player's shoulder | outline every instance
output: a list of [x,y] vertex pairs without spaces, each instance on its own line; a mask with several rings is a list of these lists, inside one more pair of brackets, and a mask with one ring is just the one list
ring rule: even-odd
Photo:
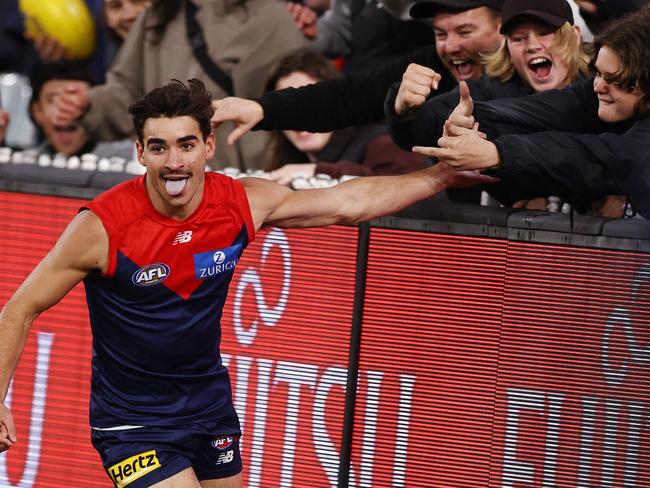
[[118,204],[125,199],[136,200],[139,196],[138,187],[144,187],[144,176],[140,176],[128,180],[118,184],[110,188],[93,199],[92,203],[97,203],[103,205],[113,205]]
[[271,181],[264,178],[249,176],[243,177],[238,179],[241,185],[245,187],[253,187],[266,186]]
[[247,191],[250,189],[256,190],[260,190],[272,192],[284,192],[289,191],[289,192],[293,191],[284,186],[267,179],[258,177],[254,177],[244,177],[237,180]]
[[236,180],[229,176],[218,172],[213,172],[209,171],[205,173],[205,180],[206,184],[231,184],[231,182]]
[[241,190],[241,180],[230,177],[230,176],[215,172],[205,172],[205,181],[206,193],[209,200],[219,200],[235,198],[237,193]]
[[88,208],[83,208],[72,220],[70,223],[71,230],[83,236],[86,236],[92,239],[98,238],[107,235],[106,230],[99,216],[94,212]]
[[295,191],[287,187],[266,179],[257,177],[246,177],[238,180],[244,189],[252,209],[256,207],[273,208],[280,204],[286,198]]
[[56,259],[76,269],[89,271],[97,269],[101,270],[105,268],[108,245],[108,234],[100,218],[93,212],[88,209],[83,209],[71,221],[57,243],[53,251]]
[[144,187],[144,177],[141,176],[116,185],[98,196],[92,201],[84,207],[94,212],[103,221],[110,220],[116,223],[121,223],[136,220],[146,212],[148,208],[146,191]]

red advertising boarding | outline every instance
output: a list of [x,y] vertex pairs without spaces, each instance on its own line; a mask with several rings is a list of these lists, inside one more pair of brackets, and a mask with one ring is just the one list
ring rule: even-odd
[[[373,414],[358,412],[355,444],[356,483],[349,486],[424,487],[574,488],[631,487],[650,487],[650,255],[511,242],[376,229],[372,232],[361,353],[361,370],[384,370],[384,385],[377,391]],[[395,425],[401,425],[397,438],[392,432]]]
[[371,234],[360,360],[361,376],[360,396],[375,408],[357,411],[350,487],[368,487],[485,488],[488,480],[492,437],[499,348],[499,333],[503,303],[503,284],[507,255],[506,241],[372,228]]
[[491,486],[509,488],[532,487],[582,488],[601,487],[650,488],[650,255],[516,243],[511,243],[508,255],[503,325],[501,331],[494,445],[491,467]]

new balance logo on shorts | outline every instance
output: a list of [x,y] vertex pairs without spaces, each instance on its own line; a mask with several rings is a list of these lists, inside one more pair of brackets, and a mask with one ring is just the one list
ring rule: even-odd
[[187,231],[183,231],[178,233],[175,238],[172,245],[182,244],[190,242],[192,238],[192,232],[193,231],[189,230]]
[[108,468],[108,474],[115,484],[117,488],[121,488],[126,486],[145,475],[162,466],[161,465],[156,455],[156,450],[146,451],[128,458],[123,461]]
[[234,452],[235,451],[231,450],[230,451],[224,452],[220,454],[215,464],[217,465],[229,463],[234,460]]

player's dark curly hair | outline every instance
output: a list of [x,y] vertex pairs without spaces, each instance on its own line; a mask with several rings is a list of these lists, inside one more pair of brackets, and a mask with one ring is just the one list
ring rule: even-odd
[[212,104],[212,94],[206,89],[204,84],[201,80],[195,79],[188,80],[187,85],[175,79],[168,84],[150,91],[140,100],[129,107],[129,113],[131,114],[135,130],[140,143],[143,144],[143,129],[147,119],[154,118],[188,116],[193,118],[198,122],[204,141],[208,138],[211,132],[211,125],[210,121],[214,112]]
[[595,38],[593,43],[594,53],[594,62],[601,47],[605,46],[611,50],[619,57],[622,66],[621,70],[605,81],[609,83],[616,83],[624,89],[631,91],[636,89],[640,91],[642,95],[639,110],[641,116],[647,116],[650,112],[650,49],[647,44],[650,37],[650,9],[646,8],[626,15],[607,24]]

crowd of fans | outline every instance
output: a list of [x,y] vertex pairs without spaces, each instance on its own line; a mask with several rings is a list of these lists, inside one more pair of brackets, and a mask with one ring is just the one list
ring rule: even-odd
[[[31,80],[30,117],[41,132],[36,148],[40,153],[78,156],[90,152],[103,156],[133,157],[133,146],[128,106],[151,89],[174,79],[203,78],[214,97],[217,152],[209,165],[214,169],[264,170],[271,179],[289,185],[296,176],[397,174],[417,170],[431,164],[449,164],[460,170],[482,170],[499,179],[496,184],[449,194],[451,200],[478,203],[480,192],[488,192],[503,205],[536,209],[549,209],[549,197],[561,198],[577,211],[611,218],[636,213],[650,217],[650,46],[650,0],[545,0],[426,0],[422,1],[306,0],[302,3],[273,0],[85,0],[96,25],[95,51],[89,59],[74,60],[54,32],[25,32],[25,16],[16,0],[0,0],[4,20],[0,24],[0,73],[21,73]],[[0,109],[0,142],[14,116]]]

